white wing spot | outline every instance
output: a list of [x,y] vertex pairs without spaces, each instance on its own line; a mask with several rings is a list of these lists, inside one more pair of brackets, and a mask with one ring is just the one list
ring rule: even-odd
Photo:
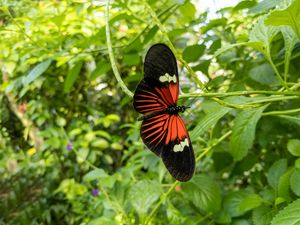
[[183,151],[185,146],[189,146],[188,139],[189,138],[186,138],[178,144],[176,145],[174,145],[173,150],[175,152],[181,152]]
[[166,82],[170,83],[172,80],[174,84],[175,82],[176,84],[177,80],[176,75],[172,75],[172,76],[167,73],[166,74],[159,77],[159,80],[162,82]]

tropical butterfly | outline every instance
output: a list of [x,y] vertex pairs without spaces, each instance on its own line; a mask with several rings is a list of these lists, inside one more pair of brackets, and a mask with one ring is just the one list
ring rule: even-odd
[[178,113],[185,111],[186,106],[177,106],[177,102],[179,93],[179,83],[176,59],[169,47],[164,44],[154,44],[148,51],[145,58],[144,67],[144,79],[141,80],[136,89],[133,100],[133,105],[136,111],[144,115],[137,120],[143,120],[141,127],[140,134],[143,141],[149,149],[162,158],[163,162],[171,175],[176,179],[180,181],[187,181],[191,179],[194,173],[195,167],[195,159],[193,149],[188,132],[184,123]]

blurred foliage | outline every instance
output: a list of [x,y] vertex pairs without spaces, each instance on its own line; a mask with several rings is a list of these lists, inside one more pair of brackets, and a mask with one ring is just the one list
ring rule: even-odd
[[[261,0],[242,0],[235,6],[218,10],[216,19],[209,19],[208,13],[199,9],[194,1],[135,1],[112,1],[107,24],[105,1],[70,0],[29,1],[6,0],[0,3],[0,63],[1,67],[0,86],[0,223],[7,224],[231,224],[239,225],[294,224],[300,220],[299,209],[300,183],[300,96],[299,92],[300,28],[300,0],[287,1]],[[158,41],[173,45],[178,60],[182,92],[181,103],[192,107],[183,116],[191,135],[197,159],[197,171],[192,180],[186,183],[175,182],[167,172],[159,158],[145,148],[139,136],[139,122],[131,104],[131,98],[122,91],[123,84],[133,92],[143,73],[143,57],[150,46]],[[116,81],[113,69],[116,65],[125,84]],[[106,27],[110,30],[112,47],[107,45]],[[200,91],[201,81],[205,82],[206,90]],[[113,62],[109,57],[109,47],[113,50]]]

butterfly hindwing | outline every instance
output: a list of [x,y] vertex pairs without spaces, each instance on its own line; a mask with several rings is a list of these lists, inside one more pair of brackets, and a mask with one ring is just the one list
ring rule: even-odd
[[172,115],[164,113],[165,114],[158,115],[145,119],[142,124],[141,129],[141,136],[143,141],[149,149],[162,158],[165,165],[168,170],[172,176],[176,179],[180,181],[186,181],[190,179],[193,175],[195,167],[195,163],[194,154],[190,139],[186,128],[183,121],[179,115]]

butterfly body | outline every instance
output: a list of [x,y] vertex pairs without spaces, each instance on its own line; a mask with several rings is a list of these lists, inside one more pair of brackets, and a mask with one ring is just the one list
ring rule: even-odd
[[194,175],[195,163],[194,154],[189,135],[184,123],[179,114],[184,112],[187,107],[183,106],[177,106],[177,102],[179,93],[179,83],[176,59],[170,49],[165,44],[156,44],[149,49],[146,55],[144,65],[144,77],[138,85],[134,94],[133,103],[135,110],[144,115],[138,119],[142,121],[141,129],[140,133],[143,141],[148,148],[156,154],[161,157],[167,169],[174,178],[180,181],[188,181]]
[[171,106],[159,112],[155,112],[142,116],[138,118],[138,121],[143,121],[141,120],[147,119],[154,116],[165,113],[172,114],[178,114],[179,112],[183,113],[186,109],[188,107],[182,106]]

